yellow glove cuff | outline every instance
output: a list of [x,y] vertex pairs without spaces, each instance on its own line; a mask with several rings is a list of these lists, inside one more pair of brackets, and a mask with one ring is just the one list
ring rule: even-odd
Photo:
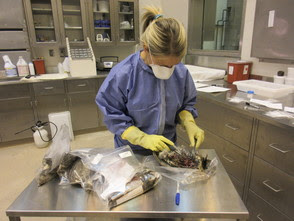
[[181,111],[179,114],[180,123],[184,128],[185,126],[188,122],[191,122],[195,124],[195,121],[192,115],[189,111],[185,110]]
[[129,134],[130,134],[135,131],[140,130],[138,128],[134,126],[131,126],[129,127],[123,132],[121,136],[123,140],[124,138],[126,141],[129,136]]

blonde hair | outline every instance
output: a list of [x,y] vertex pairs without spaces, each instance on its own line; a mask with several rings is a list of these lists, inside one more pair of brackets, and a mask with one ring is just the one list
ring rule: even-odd
[[142,16],[143,29],[142,30],[143,32],[140,39],[143,44],[150,48],[152,55],[157,56],[176,56],[182,59],[185,55],[187,50],[187,42],[186,33],[184,28],[182,24],[177,20],[173,18],[164,18],[162,15],[162,9],[151,6],[143,8],[147,11]]

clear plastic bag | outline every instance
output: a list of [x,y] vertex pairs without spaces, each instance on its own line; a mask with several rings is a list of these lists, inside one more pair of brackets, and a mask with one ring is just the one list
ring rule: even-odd
[[158,183],[161,178],[160,174],[144,167],[136,158],[128,145],[117,149],[109,149],[95,148],[83,149],[72,151],[64,156],[57,173],[61,176],[61,180],[60,184],[80,184],[85,189],[94,191],[101,199],[105,201],[110,208],[118,205],[141,194],[154,187]]
[[209,179],[209,178],[215,174],[217,168],[218,162],[219,161],[215,158],[210,161],[207,167],[208,168],[204,170],[185,168],[180,168],[168,166],[161,166],[158,162],[154,157],[155,156],[148,156],[144,158],[143,165],[161,174],[161,175],[176,181],[179,182],[184,185],[188,185],[196,182]]
[[60,128],[56,135],[53,139],[52,143],[43,158],[41,167],[38,171],[36,176],[36,180],[39,186],[43,185],[44,184],[54,178],[57,174],[57,169],[59,165],[64,154],[70,151],[70,140],[69,129],[67,125],[63,124]]

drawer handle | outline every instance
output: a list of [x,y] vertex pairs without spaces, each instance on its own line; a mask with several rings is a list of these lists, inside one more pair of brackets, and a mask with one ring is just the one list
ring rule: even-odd
[[257,216],[258,220],[263,221],[262,217],[261,219],[261,214],[258,214]]
[[86,86],[85,82],[84,84],[79,84],[76,86],[81,87],[85,87]]
[[225,126],[235,131],[239,129],[238,127],[235,127],[228,123],[226,124],[225,125]]
[[54,89],[54,87],[44,87],[45,90],[50,90]]
[[276,189],[268,184],[267,182],[271,181],[267,179],[268,180],[262,181],[264,182],[262,183],[270,189],[277,193],[278,192],[282,191],[282,189]]
[[290,152],[290,150],[282,150],[275,146],[277,144],[273,143],[271,144],[268,145],[268,146],[284,154]]
[[225,154],[222,155],[224,159],[225,159],[229,162],[231,163],[236,162],[234,160],[229,157]]

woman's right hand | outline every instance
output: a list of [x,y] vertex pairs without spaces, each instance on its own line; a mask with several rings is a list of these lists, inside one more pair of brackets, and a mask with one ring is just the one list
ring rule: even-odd
[[174,143],[168,139],[163,136],[159,135],[150,135],[143,132],[138,128],[134,126],[131,126],[125,130],[121,136],[124,139],[135,145],[138,145],[144,147],[145,149],[149,149],[156,152],[161,151],[165,149],[169,149],[168,145],[169,146],[174,146]]

